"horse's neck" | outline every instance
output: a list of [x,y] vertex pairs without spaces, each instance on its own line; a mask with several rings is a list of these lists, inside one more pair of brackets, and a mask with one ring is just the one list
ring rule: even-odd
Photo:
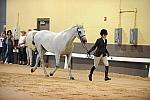
[[72,28],[70,29],[69,29],[65,31],[64,31],[63,35],[64,37],[64,41],[65,39],[66,43],[71,42],[72,43],[76,37],[76,31]]

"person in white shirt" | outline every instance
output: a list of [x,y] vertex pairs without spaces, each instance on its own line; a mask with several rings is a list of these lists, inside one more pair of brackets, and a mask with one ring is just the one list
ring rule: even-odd
[[19,64],[22,65],[22,64],[25,65],[26,63],[26,59],[27,61],[26,57],[27,59],[26,54],[26,44],[25,46],[26,40],[26,32],[25,31],[21,31],[21,36],[20,36],[18,44],[19,48]]
[[2,36],[3,33],[1,33],[0,36],[0,61],[4,60],[3,59],[2,55],[3,47],[3,42],[4,38]]

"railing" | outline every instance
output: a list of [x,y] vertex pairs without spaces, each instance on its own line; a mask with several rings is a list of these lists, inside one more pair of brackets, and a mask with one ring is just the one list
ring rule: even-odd
[[[144,63],[146,68],[147,68],[149,73],[148,72],[148,77],[150,77],[150,67],[149,69],[150,63],[150,58],[139,58],[125,57],[119,57],[112,56],[108,57],[109,62],[110,61],[114,61],[127,62],[131,62]],[[86,54],[72,53],[72,57],[78,58],[82,58],[85,59],[85,58],[94,59],[94,55],[90,55],[92,56],[90,58],[86,55],[88,54]],[[45,56],[46,55],[56,55],[50,52],[46,52]]]

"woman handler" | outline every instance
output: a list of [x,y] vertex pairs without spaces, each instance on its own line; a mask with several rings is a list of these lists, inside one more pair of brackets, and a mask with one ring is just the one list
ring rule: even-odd
[[104,63],[105,67],[105,76],[104,80],[107,81],[107,80],[111,80],[112,79],[108,77],[109,64],[107,59],[107,55],[109,58],[109,53],[106,47],[107,45],[107,39],[106,38],[108,34],[106,29],[102,29],[100,32],[101,38],[99,38],[97,39],[95,44],[94,45],[87,53],[90,55],[91,52],[96,49],[95,53],[94,54],[94,64],[90,71],[89,77],[88,75],[90,81],[92,81],[92,75],[95,69],[98,67],[100,60]]

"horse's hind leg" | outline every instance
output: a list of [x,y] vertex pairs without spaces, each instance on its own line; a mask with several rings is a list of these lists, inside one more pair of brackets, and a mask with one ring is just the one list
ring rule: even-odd
[[31,65],[29,66],[33,67],[32,61],[32,57],[33,53],[32,55],[32,49],[28,47],[26,49],[27,56],[27,60],[28,64],[26,65]]
[[67,55],[68,61],[68,66],[69,78],[70,80],[74,80],[74,78],[71,73],[71,58],[72,54],[71,53]]
[[39,61],[40,61],[40,55],[38,54],[36,59],[36,63],[34,68],[31,69],[32,74],[36,69],[37,69]]
[[51,73],[50,71],[50,76],[53,76],[59,66],[60,59],[60,55],[55,54],[57,55],[55,55],[56,65],[53,71]]
[[44,60],[43,57],[45,53],[45,51],[42,46],[41,46],[37,48],[38,52],[38,55],[37,55],[35,67],[31,69],[31,72],[33,72],[37,69],[38,65],[38,64],[41,58],[41,62],[44,72],[44,73],[47,78],[48,75],[45,68],[44,64]]
[[30,64],[30,60],[28,47],[26,47],[27,60],[27,66],[31,65]]
[[33,49],[29,48],[29,63],[31,67],[33,67],[32,58],[33,55],[32,50]]
[[42,46],[41,47],[41,62],[44,72],[45,76],[48,77],[50,76],[47,74],[47,72],[45,68],[44,59],[44,55],[46,52]]

